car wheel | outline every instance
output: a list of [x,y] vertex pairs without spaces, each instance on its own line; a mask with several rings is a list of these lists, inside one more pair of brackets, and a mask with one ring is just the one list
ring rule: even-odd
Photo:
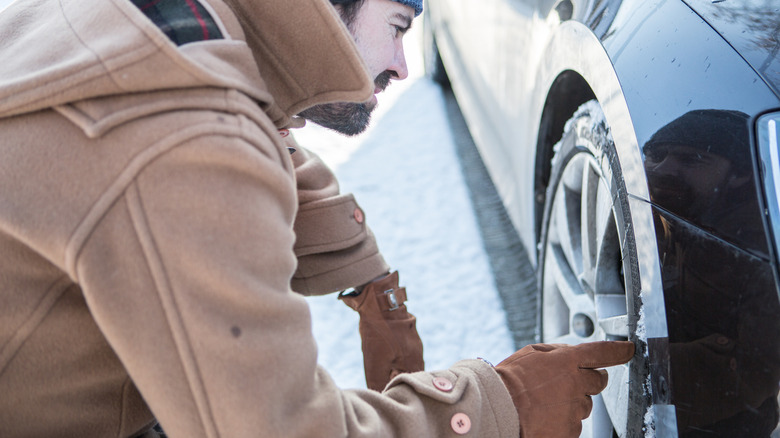
[[441,58],[433,31],[432,22],[429,10],[427,3],[423,13],[423,52],[424,70],[427,76],[440,85],[445,87],[449,87],[449,79],[447,75]]
[[[638,345],[636,337],[639,303],[639,281],[636,245],[631,224],[631,215],[621,168],[605,117],[598,103],[591,101],[579,108],[566,125],[562,139],[556,146],[550,182],[546,192],[538,272],[539,302],[538,327],[542,342],[575,344],[604,340],[632,340]],[[643,436],[644,417],[649,401],[644,390],[647,374],[642,355],[637,355],[629,364],[609,368],[609,384],[601,395],[593,397],[594,406],[590,417],[583,422],[583,437]]]

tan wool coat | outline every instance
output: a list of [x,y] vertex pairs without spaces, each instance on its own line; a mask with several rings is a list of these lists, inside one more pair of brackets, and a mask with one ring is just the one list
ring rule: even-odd
[[[176,45],[130,0],[19,0],[0,14],[0,377],[0,437],[132,437],[145,433],[158,419],[170,437],[453,437],[452,416],[465,414],[472,424],[467,436],[517,437],[519,422],[510,397],[493,368],[478,360],[461,361],[448,370],[400,375],[382,392],[339,389],[319,366],[307,303],[299,293],[324,293],[368,281],[375,272],[387,269],[365,224],[355,219],[356,205],[350,195],[340,195],[331,174],[304,150],[291,155],[277,130],[297,124],[291,116],[314,104],[331,101],[364,101],[374,89],[348,32],[326,0],[200,0],[201,16],[213,19],[222,37]],[[449,378],[454,387],[443,391],[432,384],[435,375]]]

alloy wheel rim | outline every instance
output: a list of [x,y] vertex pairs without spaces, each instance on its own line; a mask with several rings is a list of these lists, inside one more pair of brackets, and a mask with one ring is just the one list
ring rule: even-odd
[[[604,178],[597,160],[589,153],[582,151],[573,156],[566,164],[555,192],[550,212],[545,251],[542,296],[542,338],[544,342],[574,344],[605,340],[626,340],[629,336],[629,327],[620,233],[616,218],[616,200],[608,180]],[[628,365],[609,367],[610,381],[602,395],[593,397],[594,407],[591,415],[583,424],[583,436],[600,437],[624,436],[628,406]]]

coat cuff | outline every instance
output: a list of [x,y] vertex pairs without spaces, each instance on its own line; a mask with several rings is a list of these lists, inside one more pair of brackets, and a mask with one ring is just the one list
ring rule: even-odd
[[[456,414],[469,417],[477,435],[504,438],[517,438],[520,432],[518,415],[510,395],[498,374],[491,365],[481,360],[471,359],[459,361],[449,369],[442,371],[402,374],[393,379],[385,390],[386,394],[391,394],[394,388],[409,385],[415,392],[443,407],[434,408],[442,421],[449,421]],[[445,379],[449,386],[443,390],[441,384],[437,384],[437,379]]]
[[293,291],[306,295],[322,295],[334,292],[341,291],[368,283],[380,276],[389,272],[390,268],[379,251],[373,234],[370,229],[366,227],[364,236],[358,243],[346,248],[326,252],[316,253],[298,257],[298,265],[291,281],[291,287]]
[[343,194],[301,205],[297,214],[294,225],[296,236],[294,251],[297,257],[313,254],[333,252],[349,248],[367,239],[367,230],[364,214],[357,204],[352,194]]

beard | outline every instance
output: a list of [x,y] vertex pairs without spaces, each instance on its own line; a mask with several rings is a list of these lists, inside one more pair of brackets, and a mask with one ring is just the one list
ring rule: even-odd
[[[365,131],[370,123],[372,113],[376,107],[376,104],[362,103],[338,102],[316,105],[301,112],[299,115],[316,124],[349,136],[355,136]],[[379,74],[374,81],[376,88],[380,90],[384,90],[389,85],[392,74],[389,70]]]
[[303,111],[299,115],[316,124],[349,136],[355,136],[365,131],[370,121],[371,113],[374,108],[365,103],[354,103],[340,102],[338,103],[320,104]]

